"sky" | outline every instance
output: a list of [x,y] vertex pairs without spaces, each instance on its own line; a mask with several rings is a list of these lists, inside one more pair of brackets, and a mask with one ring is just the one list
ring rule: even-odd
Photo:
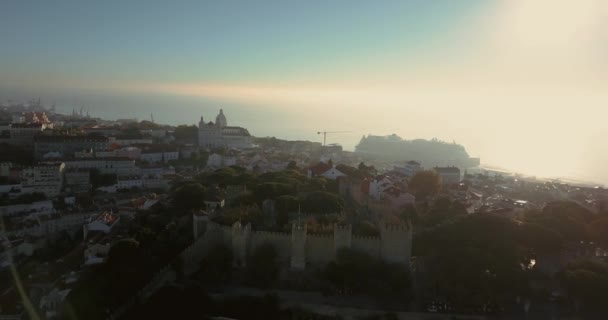
[[0,101],[38,97],[69,113],[73,107],[85,106],[95,115],[111,118],[131,117],[146,118],[152,113],[158,122],[195,124],[202,114],[210,120],[223,107],[230,124],[246,126],[255,135],[320,141],[317,131],[351,131],[327,137],[351,150],[364,134],[397,134],[407,139],[434,138],[460,143],[485,163],[533,175],[568,177],[608,183],[608,150],[605,140],[608,134],[608,0],[472,0],[318,1],[60,1],[5,0],[0,5]]

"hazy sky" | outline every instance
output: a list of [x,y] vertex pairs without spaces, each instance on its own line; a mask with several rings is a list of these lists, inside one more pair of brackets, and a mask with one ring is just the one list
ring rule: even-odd
[[294,138],[318,139],[317,130],[349,130],[353,133],[329,138],[352,148],[362,134],[398,134],[405,138],[438,138],[463,144],[472,155],[480,156],[483,162],[537,175],[570,176],[608,183],[608,125],[608,0],[449,0],[341,1],[48,1],[6,0],[0,2],[0,100],[40,96],[59,105],[90,105],[92,113],[114,118],[135,115],[141,118],[150,112],[170,123],[194,123],[201,113],[211,118],[222,105],[232,123],[249,127],[252,134]]

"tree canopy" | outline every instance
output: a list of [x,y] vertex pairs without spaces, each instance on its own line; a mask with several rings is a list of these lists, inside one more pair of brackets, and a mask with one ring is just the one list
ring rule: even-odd
[[344,207],[345,204],[343,199],[338,195],[331,193],[323,191],[316,191],[310,193],[306,195],[302,201],[302,208],[305,212],[326,214],[333,213],[340,213]]
[[410,180],[409,183],[409,188],[415,191],[417,198],[424,198],[428,196],[436,194],[441,189],[441,183],[439,175],[435,171],[429,170],[418,171]]
[[193,182],[184,184],[176,189],[173,195],[173,205],[184,213],[188,213],[192,210],[204,208],[204,198],[206,190],[204,186],[199,183]]

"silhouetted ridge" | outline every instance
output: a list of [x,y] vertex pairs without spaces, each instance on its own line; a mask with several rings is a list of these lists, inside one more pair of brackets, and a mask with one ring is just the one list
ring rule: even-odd
[[428,140],[421,139],[409,140],[405,140],[394,134],[386,136],[373,136],[375,135],[364,136],[356,147],[355,152],[375,155],[391,161],[414,160],[421,162],[423,166],[427,167],[451,165],[462,167],[469,167],[478,165],[478,159],[471,159],[469,155],[463,146],[455,143],[447,143],[436,139]]

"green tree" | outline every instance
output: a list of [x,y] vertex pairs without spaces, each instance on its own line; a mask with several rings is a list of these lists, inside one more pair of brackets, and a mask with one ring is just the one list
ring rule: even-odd
[[608,291],[608,264],[598,261],[582,260],[571,264],[557,276],[562,286],[567,290],[569,297],[575,304],[581,313],[588,313],[600,311],[605,312],[605,297],[600,293]]
[[176,140],[189,142],[193,143],[198,141],[198,127],[194,125],[180,125],[175,128],[174,135]]
[[411,179],[409,183],[410,188],[415,191],[417,198],[423,199],[431,195],[435,194],[439,191],[441,187],[441,183],[439,175],[435,171],[429,170],[424,170],[416,173]]
[[204,198],[206,190],[200,183],[195,183],[191,182],[185,184],[181,186],[176,189],[173,195],[173,205],[184,213],[188,213],[193,210],[204,208]]
[[129,238],[127,239],[120,240],[113,244],[112,245],[108,253],[107,264],[109,269],[114,272],[129,270],[133,270],[133,265],[137,265],[138,255],[139,242],[134,239]]
[[117,183],[117,178],[116,174],[104,174],[100,173],[100,171],[96,169],[91,169],[90,174],[90,179],[93,189],[95,189],[99,187],[109,186],[113,185]]
[[288,223],[289,217],[289,213],[298,210],[299,201],[297,197],[289,195],[284,195],[277,198],[275,203],[276,219],[276,224],[280,227],[282,227]]
[[344,292],[368,294],[380,298],[396,298],[407,293],[410,287],[410,282],[409,273],[404,265],[387,263],[382,260],[374,258],[364,253],[346,248],[339,250],[335,261],[329,263],[321,273],[322,280],[326,281],[339,291]]
[[344,206],[344,200],[338,195],[323,191],[316,191],[310,193],[305,196],[302,202],[302,209],[307,212],[314,213],[320,213],[324,214],[333,213],[339,213],[343,210]]

